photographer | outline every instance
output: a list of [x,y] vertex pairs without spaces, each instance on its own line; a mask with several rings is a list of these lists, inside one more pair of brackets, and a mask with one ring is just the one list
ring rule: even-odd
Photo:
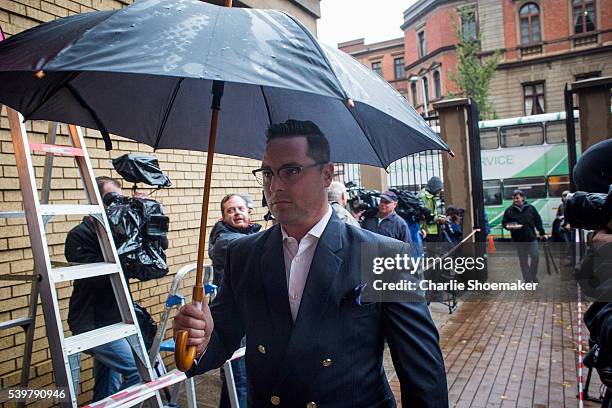
[[438,176],[432,176],[428,181],[426,186],[420,191],[420,197],[424,204],[431,212],[431,218],[421,221],[421,228],[424,232],[424,241],[429,242],[439,242],[441,239],[441,228],[446,222],[446,216],[439,211],[439,204],[440,196],[443,191],[443,182]]
[[[126,279],[133,277],[143,280],[160,277],[168,272],[163,251],[156,251],[156,247],[165,249],[168,245],[166,236],[167,222],[161,227],[154,222],[149,223],[152,213],[156,213],[161,204],[137,194],[132,198],[123,196],[119,182],[109,177],[96,177],[98,190],[106,208],[114,239]],[[68,322],[71,332],[75,335],[120,322],[122,320],[109,276],[97,276],[75,281],[69,304]],[[127,339],[122,339],[90,349],[86,352],[94,357],[94,393],[93,400],[97,401],[139,382],[140,379],[131,347]],[[65,257],[68,262],[81,263],[105,262],[96,231],[98,222],[91,216],[86,216],[81,223],[68,233],[65,244]],[[142,332],[151,326],[143,326],[149,317],[147,312],[135,305]],[[138,260],[143,251],[147,253],[147,259],[151,260],[152,265],[148,265]],[[134,210],[134,206],[148,209],[150,213]],[[118,233],[117,226],[119,222],[122,233]],[[146,320],[140,321],[144,315]]]
[[585,151],[575,166],[573,176],[576,187],[581,190],[566,197],[565,204],[565,219],[572,227],[596,231],[584,257],[576,267],[575,276],[587,296],[596,299],[585,313],[584,320],[590,334],[590,343],[593,344],[583,363],[588,367],[596,369],[602,382],[607,388],[601,406],[607,408],[612,407],[612,242],[612,164],[610,160],[612,156],[612,140],[609,139],[594,145]]

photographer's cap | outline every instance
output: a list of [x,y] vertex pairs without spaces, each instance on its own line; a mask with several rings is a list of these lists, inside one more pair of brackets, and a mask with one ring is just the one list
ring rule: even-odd
[[389,190],[381,194],[380,198],[385,200],[389,202],[397,202],[398,200],[398,199],[397,195],[393,192]]

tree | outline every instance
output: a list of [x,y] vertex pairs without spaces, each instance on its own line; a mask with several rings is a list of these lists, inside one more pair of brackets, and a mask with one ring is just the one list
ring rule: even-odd
[[476,28],[475,7],[465,7],[459,9],[460,25],[455,24],[454,29],[458,42],[456,49],[458,61],[457,66],[457,71],[449,73],[451,80],[457,84],[464,96],[473,98],[479,106],[481,119],[492,119],[496,117],[496,113],[489,99],[489,89],[491,80],[501,58],[499,50],[495,51],[490,57],[481,57],[481,34]]

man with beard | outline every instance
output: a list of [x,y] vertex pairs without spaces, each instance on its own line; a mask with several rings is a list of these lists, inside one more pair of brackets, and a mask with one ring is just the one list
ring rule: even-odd
[[[215,224],[210,234],[209,241],[209,256],[213,263],[214,276],[213,283],[221,287],[224,276],[224,267],[227,249],[230,243],[240,238],[257,232],[261,229],[261,225],[254,223],[250,223],[250,215],[247,201],[241,196],[237,194],[228,194],[221,200],[221,207],[222,219]],[[239,407],[247,407],[247,382],[244,356],[231,362]],[[227,408],[231,406],[224,372],[221,373],[222,385],[219,408]],[[241,346],[245,344],[243,338]]]

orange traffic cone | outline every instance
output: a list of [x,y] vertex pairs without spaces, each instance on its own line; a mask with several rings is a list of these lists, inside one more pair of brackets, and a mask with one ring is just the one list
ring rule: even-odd
[[496,249],[494,243],[494,239],[492,235],[488,235],[488,239],[487,252],[490,253],[495,253],[496,251]]

